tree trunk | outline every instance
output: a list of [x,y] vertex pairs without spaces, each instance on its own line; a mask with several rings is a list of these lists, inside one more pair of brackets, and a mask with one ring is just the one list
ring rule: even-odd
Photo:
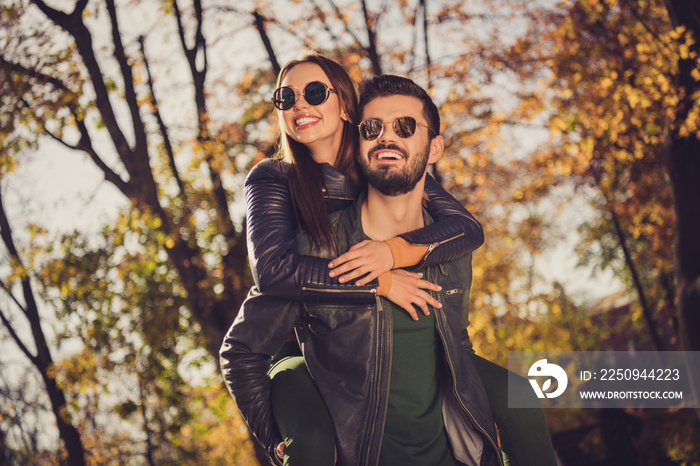
[[[675,253],[675,269],[677,286],[679,329],[682,347],[685,351],[700,351],[700,168],[700,143],[697,132],[692,132],[686,137],[681,136],[678,131],[680,126],[688,117],[689,110],[693,107],[693,97],[700,89],[700,84],[691,76],[700,52],[700,6],[697,2],[688,2],[684,0],[665,0],[674,27],[682,25],[692,32],[695,42],[691,45],[689,57],[679,60],[676,84],[682,97],[671,133],[667,140],[665,158],[672,189],[674,209],[676,221]],[[700,387],[692,385],[697,378],[691,377],[691,388],[696,399],[700,396]],[[700,420],[700,409],[696,409],[696,414]]]
[[[35,356],[28,354],[32,363],[40,373],[45,385],[46,392],[50,400],[51,408],[55,418],[60,437],[63,442],[68,454],[68,463],[72,466],[83,466],[85,462],[85,452],[79,432],[71,422],[67,409],[65,395],[49,372],[53,362],[47,342],[41,326],[41,321],[29,276],[24,274],[21,281],[23,295],[25,304],[22,310],[30,325],[31,332],[37,351]],[[15,246],[10,226],[4,208],[2,200],[2,190],[0,190],[0,234],[9,254],[12,263],[21,264],[19,254]],[[26,348],[26,344],[21,346]]]
[[686,137],[679,135],[678,128],[688,117],[688,112],[692,107],[694,94],[700,90],[700,86],[691,73],[695,66],[700,47],[697,41],[700,39],[700,4],[683,0],[667,0],[666,3],[674,26],[683,25],[694,34],[695,43],[691,47],[691,54],[689,58],[679,60],[678,74],[676,78],[676,84],[682,91],[682,98],[674,127],[667,143],[666,160],[667,168],[671,183],[676,221],[675,254],[675,262],[680,330],[683,348],[688,351],[700,351],[700,171],[700,141],[695,131]]
[[656,351],[661,351],[665,350],[665,346],[661,340],[657,331],[657,327],[654,321],[653,313],[649,305],[635,265],[630,254],[626,239],[618,217],[614,208],[610,208],[615,232],[622,250],[625,261],[630,271],[643,313],[645,323],[653,344]]

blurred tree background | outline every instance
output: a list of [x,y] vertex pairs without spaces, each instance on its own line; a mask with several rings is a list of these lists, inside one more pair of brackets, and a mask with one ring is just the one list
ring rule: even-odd
[[[434,175],[483,223],[486,243],[475,253],[471,333],[478,353],[506,366],[508,351],[629,349],[700,350],[700,99],[698,49],[700,7],[678,0],[468,1],[269,0],[265,1],[135,0],[2,0],[0,11],[0,227],[2,239],[0,318],[0,464],[264,464],[218,375],[218,347],[251,283],[246,257],[241,185],[250,167],[272,153],[278,124],[269,100],[280,65],[310,48],[341,62],[356,82],[380,73],[407,75],[430,91],[441,111],[447,150]],[[700,464],[698,412],[687,410],[546,410],[562,464]],[[87,228],[71,221],[69,204],[89,211],[93,201],[60,190],[60,175],[38,165],[36,159],[90,167],[91,178],[82,180],[109,201]],[[34,180],[40,175],[55,200],[52,212],[30,215],[23,202],[39,192]],[[591,275],[619,282],[620,292],[606,300],[585,284]],[[573,281],[559,275],[562,247],[582,265]],[[50,213],[61,217],[61,228],[45,224]]]

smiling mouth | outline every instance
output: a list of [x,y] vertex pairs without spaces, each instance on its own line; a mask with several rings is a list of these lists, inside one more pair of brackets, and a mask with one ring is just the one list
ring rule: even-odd
[[374,154],[374,158],[381,161],[382,160],[402,160],[404,157],[400,154],[393,151],[378,151]]
[[295,125],[298,127],[314,123],[320,120],[319,118],[311,117],[303,117],[295,120]]

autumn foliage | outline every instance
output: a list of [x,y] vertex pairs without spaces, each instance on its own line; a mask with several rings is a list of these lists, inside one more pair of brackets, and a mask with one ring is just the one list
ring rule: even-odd
[[[700,195],[683,195],[699,177],[692,148],[700,136],[700,72],[697,31],[675,1],[581,0],[557,3],[516,1],[365,2],[269,1],[237,5],[188,2],[10,0],[0,6],[0,191],[3,252],[1,263],[3,345],[23,354],[22,380],[37,388],[30,393],[18,381],[0,385],[0,460],[81,464],[166,463],[255,464],[261,457],[218,379],[216,352],[252,281],[247,267],[242,200],[242,181],[252,165],[273,153],[278,126],[269,98],[280,63],[312,48],[341,62],[355,82],[380,73],[407,75],[428,89],[440,108],[447,153],[435,168],[434,176],[480,220],[487,240],[474,256],[470,330],[477,352],[505,366],[509,351],[618,349],[623,346],[666,350],[697,346],[697,285],[700,256],[689,245],[698,228]],[[687,432],[700,432],[695,412],[599,413],[565,410],[547,413],[554,434],[585,430],[577,451],[599,461],[616,457],[629,442],[638,464],[700,463],[700,453]],[[15,191],[32,190],[16,173],[48,149],[60,157],[79,153],[118,200],[92,231],[54,231],[8,205]],[[595,289],[582,296],[545,272],[561,259],[551,251],[573,236],[581,266],[581,280],[606,272],[632,297],[625,311],[614,316],[594,307]],[[627,442],[613,442],[608,427],[628,426]],[[664,425],[664,435],[651,435],[653,425]],[[37,442],[49,430],[51,446]],[[691,147],[682,158],[679,143]]]

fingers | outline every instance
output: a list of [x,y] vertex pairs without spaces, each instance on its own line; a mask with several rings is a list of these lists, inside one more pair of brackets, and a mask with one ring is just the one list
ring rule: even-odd
[[355,283],[356,286],[363,286],[365,285],[376,278],[380,275],[379,271],[372,271],[367,275],[362,278]]
[[335,268],[328,273],[329,276],[334,277],[340,277],[338,280],[345,282],[361,276],[374,269],[373,264],[368,264],[360,259],[354,259],[340,266]]
[[284,442],[280,442],[277,447],[276,449],[276,453],[277,455],[280,459],[284,459],[284,454],[285,444]]
[[349,248],[349,251],[356,251],[356,250],[364,247],[371,242],[368,240],[364,240],[360,242],[355,244]]
[[[429,311],[425,300],[423,299],[414,299],[414,304],[420,308],[425,316],[429,316]],[[417,320],[417,319],[418,318],[414,319]]]
[[[336,268],[349,261],[362,257],[364,251],[358,251],[366,246],[370,242],[367,240],[365,240],[352,246],[348,251],[334,259],[328,264],[328,268]],[[345,271],[350,270],[355,267],[351,267],[339,272],[336,270],[336,275],[342,274]]]
[[[377,277],[382,272],[378,264],[374,262],[372,257],[360,256],[362,257],[351,258],[347,253],[342,256],[340,256],[329,264],[335,266],[329,273],[329,277],[338,277],[341,283],[347,282],[356,278],[365,276],[367,273],[371,274],[367,276],[355,285],[361,286],[367,283]],[[339,265],[341,260],[346,261],[341,265]]]
[[392,285],[387,296],[388,299],[407,312],[414,321],[418,320],[418,308],[426,316],[430,315],[429,307],[440,310],[443,306],[438,300],[431,295],[431,292],[439,292],[443,288],[426,280],[422,280],[423,274],[404,270],[392,270]]
[[418,288],[430,290],[435,291],[441,291],[442,287],[441,286],[425,280],[419,280],[417,284]]
[[400,305],[412,318],[414,321],[418,321],[418,317],[416,307],[420,308],[423,314],[426,316],[430,315],[428,305],[429,305],[435,308],[440,308],[443,306],[438,301],[431,297],[428,293],[419,290],[416,295],[412,297],[409,303]]
[[360,266],[349,272],[341,276],[338,280],[342,283],[349,281],[356,278],[361,277],[367,274],[371,270],[369,266]]
[[340,268],[340,266],[351,260],[356,259],[357,255],[355,251],[349,250],[349,251],[334,259],[327,266],[332,269],[335,268]]
[[329,266],[333,263],[334,268],[329,272],[329,276],[333,277],[342,275],[348,272],[353,270],[362,265],[361,261],[354,259],[355,258],[343,259],[344,261],[341,266],[339,262],[337,263],[335,262],[342,259],[344,255],[343,255],[333,261]]
[[[415,273],[418,279],[416,285],[419,290],[415,293],[424,301],[429,305],[436,308],[442,308],[442,304],[434,298],[428,293],[421,290],[423,289],[438,292],[442,290],[441,286],[428,281],[420,279],[424,275],[421,273]],[[428,315],[427,311],[424,315]]]
[[411,304],[412,303],[408,303],[408,305],[405,305],[401,306],[411,317],[414,321],[418,321],[418,317],[417,313],[415,309]]
[[423,291],[419,291],[419,296],[422,300],[424,302],[424,306],[422,306],[425,315],[429,315],[427,308],[427,304],[434,308],[441,309],[443,305],[428,293]]

